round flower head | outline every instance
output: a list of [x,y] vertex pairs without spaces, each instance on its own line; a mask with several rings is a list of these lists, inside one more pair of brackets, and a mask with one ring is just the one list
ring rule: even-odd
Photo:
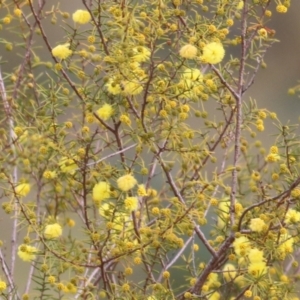
[[121,177],[117,180],[117,184],[120,190],[124,191],[125,192],[133,188],[137,183],[137,181],[132,175],[128,174]]
[[74,174],[76,169],[77,169],[77,166],[74,160],[70,158],[66,157],[62,157],[59,163],[60,168],[63,173],[67,173]]
[[53,48],[52,51],[51,50],[53,56],[59,59],[65,59],[69,57],[72,53],[72,50],[69,49],[69,44],[64,44],[66,45],[59,45]]
[[227,224],[229,220],[230,202],[228,201],[221,201],[218,207],[218,220],[217,225],[219,228],[223,228]]
[[219,300],[221,297],[220,293],[217,292],[217,291],[213,293],[209,296],[209,298],[207,299],[212,300]]
[[6,282],[5,282],[1,280],[0,281],[0,293],[2,293],[7,287]]
[[188,45],[183,46],[180,50],[179,52],[180,56],[184,58],[191,59],[195,58],[197,54],[197,48],[194,46],[190,44],[186,44]]
[[109,119],[112,115],[113,113],[113,109],[111,105],[109,104],[104,104],[102,107],[97,110],[97,113],[99,117],[105,121]]
[[92,197],[94,201],[100,202],[103,200],[110,198],[110,187],[108,183],[103,181],[102,181],[98,183],[93,187]]
[[300,212],[293,209],[289,209],[286,214],[285,219],[286,224],[292,224],[299,223],[300,221]]
[[55,224],[51,224],[47,225],[44,231],[44,235],[46,239],[53,239],[58,237],[62,235],[62,226],[57,223],[53,223]]
[[113,77],[108,80],[108,81],[105,85],[106,88],[109,93],[113,95],[117,95],[121,93],[122,92],[122,88],[121,88],[120,84],[115,82],[115,78]]
[[126,81],[124,83],[124,94],[129,95],[135,95],[139,94],[143,91],[143,87],[141,83],[138,82]]
[[262,219],[258,218],[255,218],[251,219],[249,227],[252,231],[257,232],[261,232],[263,230],[265,223]]
[[77,11],[73,13],[72,17],[74,22],[80,24],[84,24],[88,23],[91,19],[91,16],[89,12],[85,10],[77,10]]
[[200,83],[203,79],[203,76],[199,69],[193,68],[186,68],[183,73],[182,75],[184,79],[190,80],[193,81],[200,81]]
[[237,237],[233,243],[234,250],[237,256],[243,256],[247,254],[251,248],[251,245],[249,239],[245,236],[240,236],[238,239]]
[[285,255],[291,254],[293,252],[294,238],[291,236],[287,234],[285,235],[281,235],[280,240],[280,244],[278,248],[279,251],[284,258],[287,256]]
[[127,197],[124,201],[125,206],[127,210],[132,211],[136,210],[138,207],[138,199],[135,197]]
[[224,273],[223,272],[224,279],[228,282],[233,281],[231,280],[235,279],[237,272],[236,268],[233,264],[227,263],[224,267],[223,269]]
[[23,197],[27,195],[30,191],[30,189],[31,189],[29,184],[27,183],[22,183],[18,185],[15,189],[16,194],[20,197]]
[[264,260],[263,254],[264,255],[263,251],[256,249],[258,248],[254,248],[250,250],[249,249],[248,257],[250,262],[253,263],[265,261]]
[[31,261],[35,259],[36,258],[36,254],[38,250],[36,247],[31,246],[23,244],[18,247],[18,253],[17,253],[21,260],[22,259],[24,261]]
[[141,46],[134,48],[133,49],[134,56],[131,58],[135,61],[133,62],[144,62],[148,60],[149,60],[151,52],[150,51],[148,48]]
[[204,46],[203,51],[203,55],[201,56],[201,60],[206,63],[212,64],[216,64],[222,61],[224,57],[225,53],[225,51],[222,44],[220,43],[213,42]]
[[124,229],[124,227],[129,220],[129,218],[128,213],[118,211],[113,203],[103,203],[99,208],[99,213],[106,221],[111,222],[112,222],[112,227],[110,228],[116,230],[120,231]]
[[259,277],[265,274],[267,270],[267,267],[265,262],[261,261],[259,262],[250,263],[249,267],[248,268],[248,273],[254,277]]

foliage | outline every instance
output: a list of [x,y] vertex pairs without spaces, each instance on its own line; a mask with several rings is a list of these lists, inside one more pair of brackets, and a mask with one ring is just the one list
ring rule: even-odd
[[[80,10],[61,11],[58,3],[49,10],[46,0],[1,1],[1,9],[7,13],[2,19],[2,31],[9,32],[9,39],[1,38],[1,43],[21,62],[15,66],[2,60],[4,67],[10,71],[1,73],[0,87],[4,113],[1,123],[1,170],[0,177],[2,208],[11,218],[6,227],[10,229],[10,240],[4,241],[0,253],[2,272],[0,287],[3,299],[211,299],[297,299],[300,207],[299,149],[295,127],[281,124],[274,112],[259,108],[255,101],[244,96],[261,67],[265,67],[264,56],[275,41],[275,30],[264,26],[274,13],[286,13],[291,1],[251,0],[120,0],[82,0]],[[277,127],[277,134],[268,152],[256,137],[271,122]],[[16,270],[24,265],[30,265],[24,292],[21,287]],[[50,38],[52,28],[65,37],[54,42]]]

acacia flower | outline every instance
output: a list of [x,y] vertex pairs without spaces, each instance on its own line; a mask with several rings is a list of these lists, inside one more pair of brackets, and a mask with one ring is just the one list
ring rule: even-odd
[[69,49],[69,44],[65,44],[63,45],[59,45],[53,48],[52,51],[51,50],[53,56],[60,59],[65,59],[69,57],[72,53],[72,50]]
[[5,282],[1,280],[0,281],[0,293],[2,293],[7,287],[6,282]]
[[99,117],[105,121],[109,119],[111,117],[113,113],[113,109],[111,105],[106,103],[102,106],[102,107],[97,110],[97,113]]
[[186,68],[183,73],[182,75],[184,79],[190,80],[193,81],[198,81],[202,82],[203,78],[203,76],[200,70],[195,68]]
[[140,94],[143,90],[143,86],[140,82],[126,81],[122,84],[124,84],[124,94],[127,95],[135,95]]
[[17,8],[15,9],[14,10],[14,15],[18,17],[20,17],[22,14],[22,10],[21,10]]
[[148,194],[144,185],[145,184],[140,184],[142,185],[138,185],[138,189],[137,192],[138,196],[148,196]]
[[115,78],[113,77],[108,80],[108,81],[105,85],[106,88],[109,93],[113,95],[117,95],[121,93],[122,91],[121,85],[120,84],[115,82]]
[[221,296],[220,293],[219,293],[216,291],[214,292],[208,296],[208,299],[211,300],[219,300]]
[[236,7],[238,9],[236,10],[240,10],[243,9],[244,5],[244,2],[243,1],[239,1],[239,2]]
[[46,239],[53,239],[58,237],[62,235],[62,228],[60,224],[56,223],[52,224],[48,224],[45,229],[44,231],[44,235]]
[[300,222],[300,212],[293,209],[289,209],[286,214],[285,219],[285,223],[288,224],[294,224]]
[[148,60],[149,60],[151,52],[150,51],[148,48],[141,46],[140,46],[133,48],[134,57],[133,55],[132,59],[136,62],[144,62]]
[[278,4],[276,7],[276,11],[279,13],[286,13],[287,11],[287,7],[281,4]]
[[117,180],[117,184],[119,188],[120,189],[125,192],[131,189],[137,184],[137,180],[130,174],[128,174],[121,177]]
[[279,252],[282,256],[282,258],[283,258],[287,257],[285,256],[292,253],[293,252],[294,238],[291,236],[287,234],[286,235],[282,235],[280,238],[280,244],[278,248]]
[[184,58],[191,59],[195,58],[197,54],[197,50],[198,51],[196,47],[190,44],[189,44],[182,46],[179,52],[179,55]]
[[216,64],[222,61],[224,57],[225,53],[225,51],[222,44],[221,43],[213,42],[212,43],[206,44],[203,48],[203,53],[201,57],[201,60],[206,63],[212,64]]
[[138,199],[135,197],[127,197],[124,201],[125,206],[127,210],[132,211],[136,210],[138,207]]
[[74,22],[80,24],[85,24],[87,23],[91,20],[91,16],[89,12],[85,10],[78,10],[74,12],[72,16]]
[[261,232],[264,228],[265,223],[264,220],[263,220],[259,218],[254,218],[252,219],[251,219],[249,227],[252,231],[257,232]]
[[60,168],[63,173],[67,173],[74,174],[76,169],[77,169],[77,166],[74,160],[70,158],[66,157],[62,157],[59,163]]
[[111,229],[117,230],[119,231],[123,230],[124,227],[126,223],[129,219],[128,213],[117,211],[116,210],[115,205],[112,203],[103,203],[99,208],[99,213],[106,221],[111,222]]
[[123,114],[122,114],[119,119],[120,121],[121,122],[129,126],[131,125],[131,120],[130,119],[127,115]]
[[218,228],[222,228],[227,224],[229,220],[230,202],[228,201],[221,201],[218,207],[218,219],[217,224]]
[[38,251],[38,249],[36,247],[28,245],[23,244],[18,247],[18,253],[17,253],[21,260],[22,259],[24,261],[31,261],[35,259],[36,258],[36,254]]
[[43,177],[47,179],[53,179],[57,177],[57,175],[56,171],[53,171],[47,170],[43,173]]
[[273,153],[269,153],[266,158],[266,161],[270,163],[276,162],[280,160],[280,156],[277,154]]
[[252,248],[254,249],[250,249],[248,253],[248,258],[251,263],[261,262],[264,261],[263,252],[263,251],[256,249],[258,248]]
[[278,154],[279,151],[277,146],[271,146],[270,149],[270,153],[274,154]]
[[248,268],[248,273],[254,277],[259,277],[265,274],[267,270],[266,262],[262,261],[258,262],[250,263],[250,264]]
[[237,255],[239,256],[243,256],[247,254],[251,248],[251,245],[249,240],[246,236],[242,236],[240,237],[235,239],[235,241],[233,243],[234,250]]
[[223,275],[226,282],[229,282],[233,280],[236,276],[237,275],[236,268],[233,264],[228,263],[224,266],[223,271]]
[[103,181],[102,181],[98,183],[93,187],[92,196],[93,200],[99,202],[100,202],[103,200],[110,198],[110,186],[107,182]]
[[15,189],[15,191],[17,195],[17,196],[21,197],[25,197],[30,191],[31,187],[30,188],[30,184],[26,183],[22,183],[18,185],[17,185]]

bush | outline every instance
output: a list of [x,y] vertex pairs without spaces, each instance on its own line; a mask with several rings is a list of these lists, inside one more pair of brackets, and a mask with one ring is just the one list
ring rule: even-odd
[[[2,208],[11,218],[6,220],[4,241],[0,253],[2,272],[0,287],[3,299],[211,299],[297,299],[300,205],[299,149],[295,127],[282,125],[274,112],[259,108],[255,102],[244,95],[252,84],[260,67],[265,67],[264,56],[275,40],[275,30],[264,26],[273,13],[286,13],[291,1],[277,1],[274,10],[268,0],[230,1],[200,0],[82,1],[80,10],[70,7],[69,12],[61,11],[58,3],[48,9],[46,1],[14,0],[0,4],[7,15],[2,18],[2,31],[10,34],[1,40],[14,59],[3,64],[7,71],[1,73],[0,87],[4,113],[1,124],[1,171],[0,176]],[[277,127],[277,134],[269,150],[255,137],[271,123]],[[19,276],[16,271],[29,265],[28,274]],[[52,27],[61,38],[53,42]]]

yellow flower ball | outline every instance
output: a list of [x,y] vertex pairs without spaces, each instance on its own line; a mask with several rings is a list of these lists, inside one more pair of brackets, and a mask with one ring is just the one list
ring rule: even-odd
[[73,219],[68,218],[67,221],[67,225],[70,227],[74,227],[76,223],[75,222]]
[[261,261],[262,262],[258,262],[250,263],[250,264],[248,268],[248,273],[254,277],[259,277],[265,274],[267,270],[267,267],[265,262]]
[[53,56],[59,59],[65,59],[69,57],[72,53],[72,50],[69,49],[69,44],[64,44],[66,45],[59,45],[53,48],[52,51],[51,50]]
[[237,275],[237,271],[235,266],[232,264],[228,263],[224,266],[223,271],[223,275],[226,282],[234,281],[232,280],[235,279],[236,275]]
[[248,258],[251,263],[262,262],[264,261],[263,252],[263,251],[256,249],[258,248],[254,248],[250,250],[249,249]]
[[113,95],[117,95],[121,93],[122,92],[122,88],[121,88],[120,84],[115,82],[115,78],[113,77],[108,80],[108,81],[105,85],[106,88],[109,93]]
[[225,51],[222,44],[221,43],[213,42],[212,43],[206,44],[203,48],[203,53],[201,57],[201,59],[203,62],[211,64],[215,64],[219,63],[223,60],[225,53]]
[[287,11],[287,7],[281,4],[280,4],[276,6],[276,11],[279,13],[286,13]]
[[89,12],[85,10],[77,10],[77,11],[73,13],[72,17],[74,22],[80,24],[84,24],[88,23],[91,19],[91,16]]
[[126,81],[124,83],[124,94],[127,95],[135,95],[140,94],[143,90],[143,86],[140,82]]
[[0,283],[0,292],[2,293],[7,287],[6,282],[5,282],[1,280]]
[[10,24],[11,20],[12,19],[8,16],[6,17],[4,17],[2,21],[3,21],[3,24]]
[[56,223],[52,224],[47,225],[44,231],[44,235],[46,239],[53,239],[58,237],[62,235],[62,228],[60,224]]
[[271,153],[266,157],[266,161],[272,163],[272,162],[276,162],[280,160],[280,156],[277,154]]
[[244,2],[243,1],[239,1],[239,2],[236,7],[238,9],[236,10],[240,10],[243,9],[244,5]]
[[56,175],[56,171],[53,171],[47,170],[43,173],[43,177],[47,179],[52,179],[56,178],[57,174]]
[[99,117],[105,121],[109,119],[112,115],[113,113],[113,109],[111,105],[105,103],[102,107],[97,110],[97,113]]
[[184,79],[190,80],[193,81],[197,81],[202,82],[203,80],[203,76],[200,70],[195,68],[186,68],[183,73],[182,75]]
[[214,292],[214,293],[210,295],[209,300],[219,300],[221,296],[220,295],[218,292]]
[[137,184],[137,180],[130,174],[128,174],[121,177],[117,180],[117,184],[120,190],[124,191],[125,192],[131,189]]
[[251,298],[252,296],[252,291],[251,290],[247,290],[244,292],[244,296],[247,298]]
[[127,197],[124,201],[125,207],[127,210],[132,211],[136,210],[138,207],[138,199],[135,197]]
[[138,188],[137,192],[138,196],[148,196],[145,186],[142,184],[138,186]]
[[19,184],[15,189],[15,193],[16,191],[17,196],[22,197],[26,196],[30,191],[31,188],[29,184],[27,183],[23,183]]
[[129,117],[126,115],[122,114],[119,119],[120,121],[121,122],[129,126],[131,125],[131,121]]
[[255,218],[251,219],[249,227],[252,231],[256,232],[260,232],[263,231],[265,223],[262,219],[258,218]]
[[102,181],[98,183],[93,187],[92,196],[93,200],[99,202],[100,202],[103,200],[110,198],[110,185],[106,182]]
[[285,219],[285,223],[288,224],[292,224],[299,223],[300,221],[300,212],[293,209],[289,209],[286,214]]
[[14,15],[18,17],[20,17],[22,15],[22,11],[20,9],[16,8],[15,10],[14,8]]
[[145,47],[140,46],[138,47],[133,48],[133,52],[134,54],[132,58],[135,62],[144,62],[149,60],[150,56],[151,53],[149,49]]
[[241,256],[243,256],[248,253],[251,248],[251,245],[249,239],[245,236],[241,236],[237,238],[236,238],[234,242],[233,243],[234,250],[236,255]]
[[197,54],[198,50],[197,49],[194,45],[189,44],[182,46],[179,52],[179,55],[184,58],[191,59],[195,58]]
[[74,174],[76,169],[77,169],[77,166],[74,160],[70,158],[66,157],[62,157],[60,161],[59,160],[59,165],[61,172],[66,173]]
[[23,244],[18,247],[18,253],[19,258],[26,262],[34,260],[36,258],[36,254],[38,251],[38,249],[36,247],[28,245]]

